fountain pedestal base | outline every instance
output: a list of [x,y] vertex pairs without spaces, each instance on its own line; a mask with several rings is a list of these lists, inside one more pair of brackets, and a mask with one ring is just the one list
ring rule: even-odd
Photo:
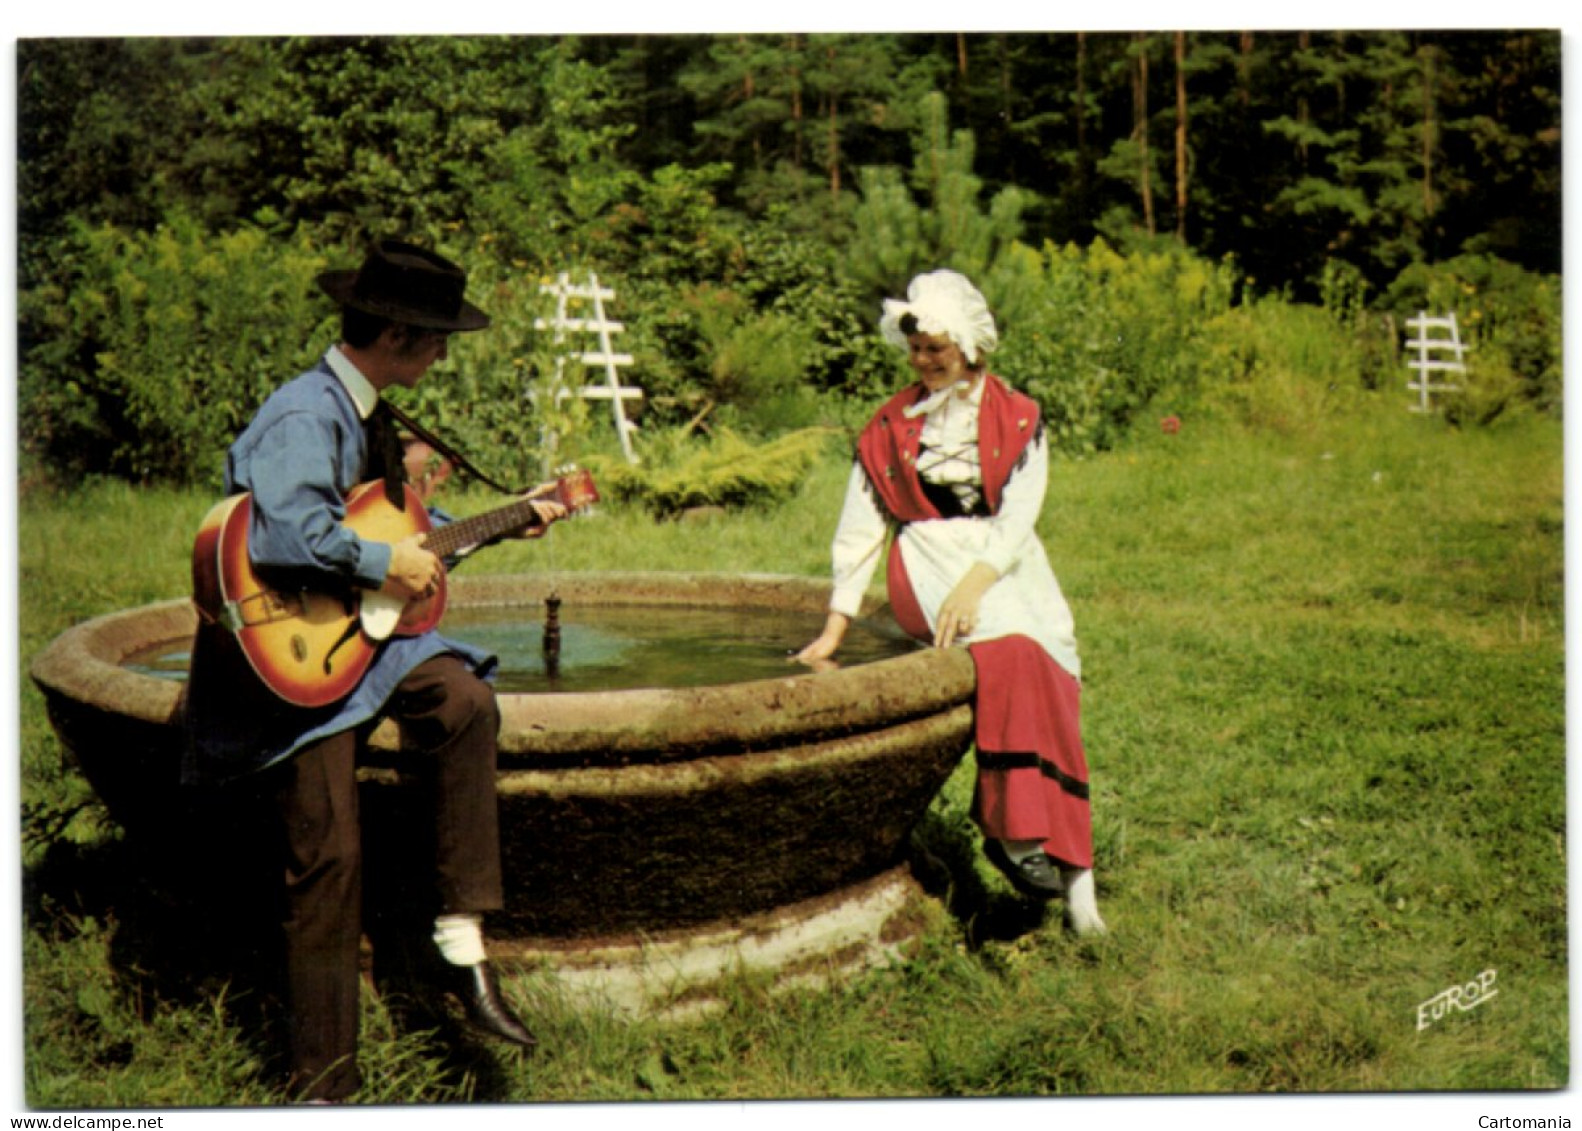
[[602,940],[580,940],[574,947],[552,939],[490,938],[490,958],[506,976],[530,976],[544,970],[561,999],[575,1006],[607,1010],[621,1015],[684,1019],[705,1015],[724,1007],[734,978],[766,979],[775,989],[827,985],[904,958],[910,943],[927,922],[932,905],[904,865],[848,888],[731,924],[716,923],[689,930]]

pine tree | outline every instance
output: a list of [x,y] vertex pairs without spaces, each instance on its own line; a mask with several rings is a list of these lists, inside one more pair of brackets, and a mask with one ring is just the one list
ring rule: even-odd
[[975,278],[986,274],[999,252],[1020,236],[1027,193],[1010,187],[993,194],[986,211],[981,202],[983,183],[974,171],[976,144],[970,130],[950,131],[944,96],[936,93],[924,98],[909,183],[903,183],[897,169],[872,167],[862,170],[862,200],[856,211],[855,232],[847,259],[851,274],[877,295],[898,293],[915,272],[947,266]]

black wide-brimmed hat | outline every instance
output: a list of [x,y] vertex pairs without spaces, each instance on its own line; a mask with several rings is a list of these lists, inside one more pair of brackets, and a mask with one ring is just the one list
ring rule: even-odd
[[359,270],[331,270],[316,277],[319,287],[340,305],[423,329],[462,331],[483,329],[490,324],[489,316],[464,298],[466,275],[462,269],[440,255],[409,243],[384,239],[373,245]]

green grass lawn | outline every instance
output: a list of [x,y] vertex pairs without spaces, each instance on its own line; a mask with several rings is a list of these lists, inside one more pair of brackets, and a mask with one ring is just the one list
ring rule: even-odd
[[[699,1023],[626,1022],[565,1007],[545,981],[514,986],[546,1048],[531,1063],[486,1050],[458,1061],[366,1003],[366,1102],[653,1100],[1552,1089],[1569,1083],[1566,920],[1562,438],[1559,422],[1524,418],[1465,433],[1408,414],[1394,401],[1296,432],[1260,435],[1188,421],[1179,435],[1141,434],[1119,452],[1056,462],[1041,531],[1076,615],[1085,666],[1085,729],[1092,769],[1100,899],[1112,936],[1080,943],[1022,903],[972,851],[970,759],[947,785],[915,837],[919,869],[949,858],[967,872],[932,878],[936,911],[914,959],[829,991],[775,995],[744,979],[721,1014]],[[275,1103],[259,1050],[222,994],[152,983],[136,963],[126,892],[87,867],[116,861],[115,834],[61,754],[25,677],[21,697],[27,1101],[51,1108]],[[69,624],[97,613],[185,594],[191,533],[212,499],[105,484],[70,495],[24,491],[20,520],[21,663]],[[832,456],[793,501],[773,510],[696,523],[661,523],[619,508],[555,529],[548,544],[510,544],[477,556],[466,570],[722,569],[822,575],[846,467]],[[1492,969],[1499,994],[1419,1030],[1419,1003]]]

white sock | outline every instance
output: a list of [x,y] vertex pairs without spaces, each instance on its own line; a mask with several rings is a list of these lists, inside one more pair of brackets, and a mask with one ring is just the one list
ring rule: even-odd
[[433,939],[441,954],[449,963],[462,966],[477,965],[487,958],[481,930],[481,916],[474,914],[450,914],[438,917],[435,921]]
[[1019,863],[1024,859],[1042,851],[1042,840],[1018,840],[1000,839],[999,843],[1010,860],[1015,863]]
[[1095,884],[1091,869],[1062,867],[1061,871],[1066,891],[1066,916],[1074,932],[1080,936],[1095,936],[1107,934],[1108,929],[1097,909]]

